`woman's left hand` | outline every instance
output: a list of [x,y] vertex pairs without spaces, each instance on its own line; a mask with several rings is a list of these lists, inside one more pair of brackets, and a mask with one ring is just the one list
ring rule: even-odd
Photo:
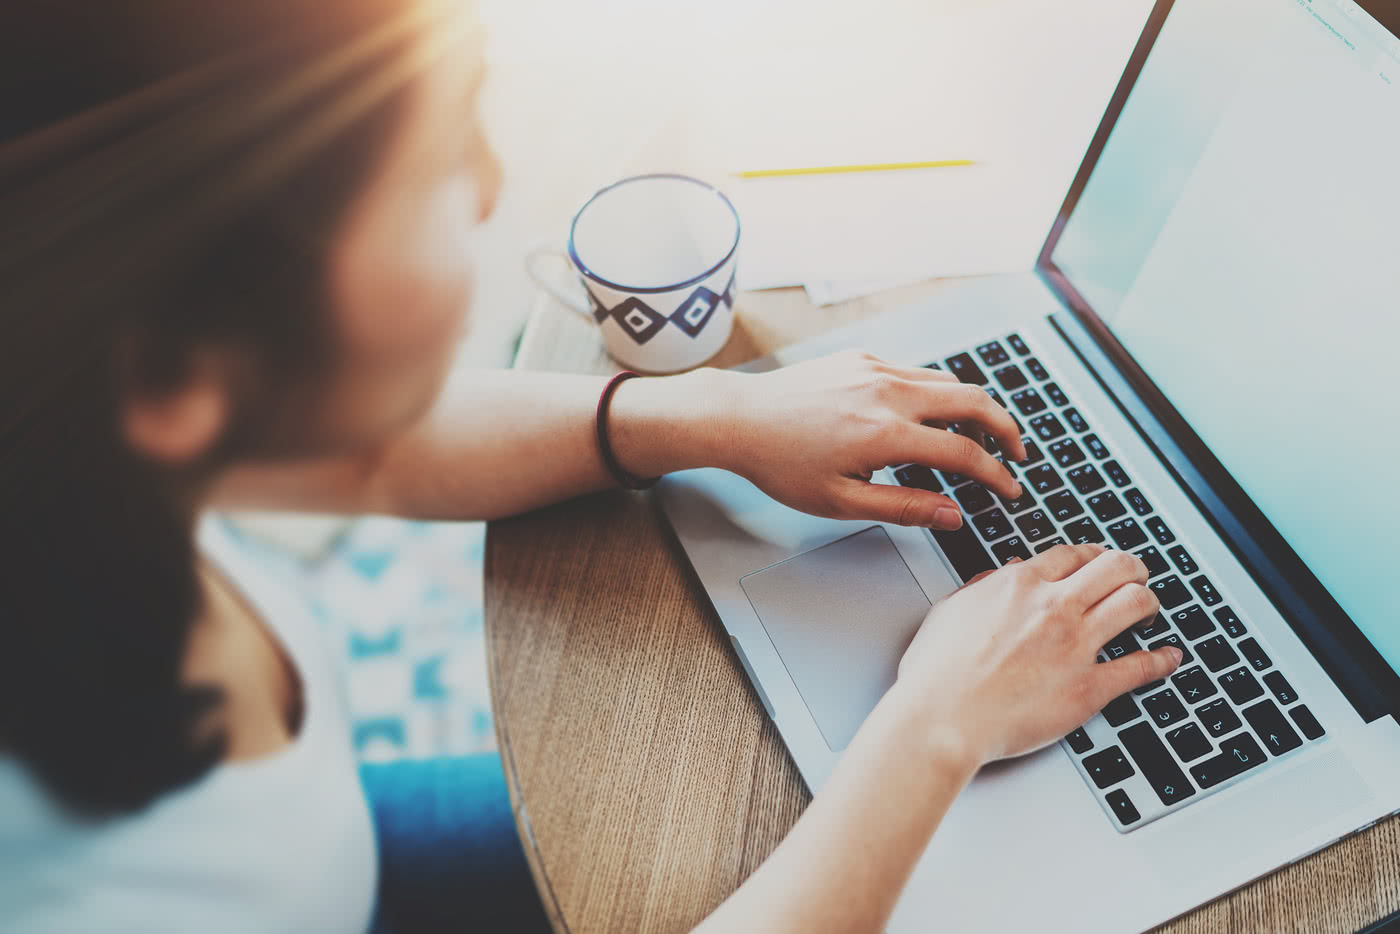
[[[961,512],[954,499],[935,492],[869,482],[873,473],[887,466],[914,463],[967,476],[1005,498],[1016,498],[1021,487],[1006,467],[973,438],[982,431],[995,438],[1007,458],[1019,461],[1027,455],[1014,419],[980,387],[961,383],[946,371],[891,365],[870,354],[850,351],[760,374],[726,374],[729,389],[713,423],[719,435],[719,465],[745,477],[773,498],[796,509],[825,517],[883,521],[903,525],[950,529],[961,526]],[[933,426],[958,423],[963,434]]]

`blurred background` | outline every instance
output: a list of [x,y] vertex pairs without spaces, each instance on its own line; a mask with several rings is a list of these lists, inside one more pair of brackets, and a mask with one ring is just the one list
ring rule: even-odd
[[[707,179],[735,198],[745,226],[739,261],[741,287],[806,286],[817,316],[825,303],[939,275],[971,275],[1029,270],[1151,7],[1150,0],[875,0],[709,0],[705,5],[669,0],[478,0],[490,32],[491,73],[484,93],[487,125],[507,172],[502,201],[476,245],[477,295],[461,366],[509,366],[527,315],[541,299],[524,271],[524,253],[537,244],[563,245],[571,215],[593,191],[624,176],[650,171],[682,172]],[[261,515],[228,516],[246,549],[298,591],[344,651],[358,748],[370,760],[494,749],[482,636],[483,524]],[[740,170],[937,159],[974,159],[975,167],[883,178],[739,180]]]

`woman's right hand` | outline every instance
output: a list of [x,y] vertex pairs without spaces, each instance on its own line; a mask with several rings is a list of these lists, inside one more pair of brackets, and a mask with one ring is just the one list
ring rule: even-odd
[[1136,652],[1108,662],[1095,663],[1100,648],[1135,623],[1154,615],[1160,605],[1146,585],[1147,569],[1136,556],[1095,545],[1059,546],[1031,559],[985,574],[936,604],[902,658],[893,692],[918,723],[947,742],[950,728],[959,751],[974,768],[989,761],[1037,750],[1081,725],[1116,696],[1169,675],[1181,662],[1180,652],[1173,648]]

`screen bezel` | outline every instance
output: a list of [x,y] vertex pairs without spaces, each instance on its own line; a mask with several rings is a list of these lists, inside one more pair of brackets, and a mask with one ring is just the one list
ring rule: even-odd
[[[1121,113],[1176,0],[1157,0],[1039,255],[1035,269],[1063,303],[1139,402],[1139,417],[1124,409],[1181,485],[1367,722],[1390,713],[1400,719],[1400,675],[1385,659],[1123,345],[1054,260],[1054,250],[1085,189]],[[1393,34],[1400,34],[1400,0],[1360,0],[1357,4]],[[1208,483],[1209,495],[1203,496],[1187,477]]]

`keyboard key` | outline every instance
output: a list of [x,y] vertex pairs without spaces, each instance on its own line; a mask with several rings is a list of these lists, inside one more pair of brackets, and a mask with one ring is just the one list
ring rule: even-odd
[[942,471],[941,475],[948,487],[955,488],[970,482],[970,478],[963,475],[948,471]]
[[1219,676],[1218,680],[1221,687],[1234,704],[1241,705],[1263,695],[1264,690],[1249,669],[1241,667]]
[[1042,542],[1035,546],[1036,555],[1042,553],[1062,544],[1067,544],[1064,538],[1056,537]]
[[1290,715],[1304,736],[1309,740],[1315,740],[1324,735],[1325,731],[1306,705],[1300,705],[1289,709]]
[[1093,742],[1084,729],[1082,728],[1077,728],[1066,735],[1065,740],[1074,752],[1081,755],[1087,752],[1093,748]]
[[1062,414],[1072,431],[1081,434],[1088,431],[1090,427],[1076,408],[1065,408]]
[[1164,679],[1160,679],[1133,690],[1133,695],[1138,696],[1146,694],[1153,693],[1165,685],[1166,683]]
[[1109,451],[1095,434],[1089,434],[1084,436],[1082,440],[1092,456],[1098,460],[1103,460],[1109,456]]
[[1110,660],[1122,657],[1133,652],[1140,650],[1140,646],[1130,630],[1122,633],[1103,647],[1103,652]]
[[[1059,407],[1067,406],[1070,403],[1067,397],[1056,383],[1048,383],[1042,388],[1053,405]],[[1034,371],[1029,360],[1026,365]]]
[[1196,793],[1151,724],[1144,722],[1126,728],[1118,733],[1120,741],[1164,805],[1172,805]]
[[1222,636],[1215,636],[1196,645],[1197,650],[1205,664],[1213,673],[1235,664],[1239,661],[1239,657],[1228,641]]
[[1105,540],[1104,535],[1090,519],[1083,518],[1064,525],[1062,531],[1073,544],[1101,543]]
[[996,371],[994,375],[1003,388],[1009,392],[1026,386],[1029,380],[1019,366],[1012,364]]
[[1084,512],[1083,507],[1075,496],[1068,491],[1060,491],[1045,498],[1044,505],[1056,519],[1062,523]]
[[1238,649],[1248,663],[1257,671],[1262,671],[1272,666],[1272,662],[1255,639],[1251,637],[1241,640],[1238,644]]
[[981,572],[995,569],[997,565],[978,540],[969,526],[963,525],[957,529],[949,531],[937,530],[933,531],[933,537],[948,558],[962,581],[966,582]]
[[1284,675],[1278,671],[1273,671],[1263,676],[1263,680],[1280,704],[1287,706],[1297,701],[1298,697]]
[[1055,526],[1043,509],[1036,509],[1019,517],[1015,520],[1018,528],[1028,542],[1035,543],[1055,534]]
[[1116,487],[1122,488],[1129,485],[1131,481],[1127,474],[1116,460],[1111,460],[1104,463],[1104,469]]
[[1119,747],[1113,746],[1084,759],[1083,764],[1090,777],[1101,790],[1118,783],[1136,773]]
[[1140,815],[1123,789],[1116,789],[1106,794],[1105,799],[1122,825],[1127,826],[1140,819]]
[[1043,495],[1064,485],[1063,481],[1051,465],[1047,464],[1040,464],[1025,471],[1025,480],[1036,492]]
[[1083,451],[1071,437],[1052,443],[1049,447],[1049,452],[1052,459],[1063,468],[1082,462],[1085,458]]
[[1222,742],[1220,754],[1190,767],[1192,776],[1203,789],[1212,787],[1264,763],[1266,757],[1253,738],[1246,733],[1241,733]]
[[942,370],[943,368],[941,364],[937,362],[929,362],[931,363],[923,364],[923,368],[934,370]]
[[1102,709],[1101,713],[1110,726],[1116,727],[1135,719],[1142,715],[1136,703],[1130,695],[1126,693],[1111,701]]
[[1004,347],[996,340],[977,347],[976,351],[978,355],[988,367],[997,367],[1007,362],[1010,358]]
[[1007,342],[1016,353],[1021,356],[1025,356],[1029,354],[1030,350],[1028,346],[1018,334],[1013,333],[1006,338]]
[[1183,719],[1187,716],[1187,711],[1173,690],[1168,689],[1144,698],[1142,704],[1148,715],[1154,722],[1161,726],[1169,725]]
[[1218,690],[1214,683],[1200,666],[1194,666],[1171,675],[1173,683],[1186,703],[1193,705],[1201,702],[1217,694]]
[[1149,530],[1158,543],[1164,546],[1169,544],[1175,540],[1175,536],[1160,517],[1155,516],[1148,519],[1146,523]]
[[1172,619],[1177,628],[1186,639],[1193,641],[1202,638],[1215,629],[1215,624],[1200,607],[1194,604],[1173,614]]
[[1156,547],[1149,547],[1134,553],[1143,561],[1147,568],[1149,577],[1155,577],[1168,572],[1169,568],[1166,561]]
[[1130,518],[1107,526],[1107,532],[1119,548],[1126,551],[1145,543],[1147,539],[1146,534],[1134,519]]
[[1170,631],[1170,627],[1161,613],[1157,613],[1150,619],[1139,623],[1135,626],[1135,630],[1142,639],[1151,639]]
[[1181,544],[1171,548],[1167,552],[1173,563],[1182,575],[1188,575],[1195,574],[1199,568],[1186,550]]
[[1004,497],[998,496],[1003,508],[1010,514],[1016,514],[1022,512],[1035,506],[1035,500],[1030,490],[1023,486],[1022,495],[1010,501]]
[[920,465],[910,465],[899,469],[895,473],[896,481],[902,486],[937,492],[942,491],[942,485],[930,468]]
[[994,556],[1000,564],[1004,565],[1008,563],[1014,558],[1029,559],[1031,555],[1024,541],[1019,536],[1013,536],[992,546],[992,551]]
[[1131,488],[1124,494],[1129,504],[1138,516],[1145,516],[1151,513],[1153,510],[1152,506],[1138,488]]
[[1158,598],[1163,609],[1170,610],[1191,600],[1191,595],[1179,578],[1174,575],[1150,582],[1148,586]]
[[1218,738],[1239,728],[1242,724],[1238,717],[1224,697],[1203,705],[1196,712],[1202,723],[1210,734]]
[[1193,655],[1179,636],[1174,633],[1149,645],[1149,650],[1154,650],[1169,645],[1174,647],[1182,652],[1182,666],[1193,661]]
[[1035,380],[1042,382],[1048,379],[1050,374],[1048,372],[1038,359],[1032,357],[1025,360],[1024,362],[1027,369]]
[[1071,483],[1081,495],[1088,495],[1107,485],[1095,466],[1091,464],[1084,464],[1067,471],[1067,475]]
[[1266,699],[1243,710],[1244,718],[1251,726],[1265,748],[1274,756],[1279,756],[1302,745],[1301,740],[1273,701]]
[[1066,432],[1064,426],[1053,413],[1045,413],[1029,420],[1031,428],[1041,440],[1048,441],[1063,436]]
[[948,370],[962,382],[979,385],[984,385],[988,382],[987,378],[970,354],[963,353],[945,360]]
[[1028,388],[1014,393],[1011,397],[1012,402],[1023,415],[1028,417],[1044,411],[1047,407],[1045,400],[1034,388]]
[[1109,522],[1126,514],[1126,509],[1115,493],[1111,491],[1106,491],[1088,498],[1088,507],[1101,522]]
[[992,509],[973,518],[972,523],[984,540],[990,542],[1003,537],[1012,533],[1013,528],[1009,520],[1000,509]]
[[1020,462],[1023,466],[1036,463],[1043,459],[1044,454],[1034,440],[1027,438],[1022,438],[1023,446],[1025,447],[1027,454],[1026,458]]
[[1246,629],[1232,609],[1228,606],[1218,608],[1214,612],[1214,616],[1224,630],[1233,638],[1238,638],[1246,633]]
[[1184,762],[1189,762],[1207,754],[1212,751],[1212,744],[1200,727],[1193,723],[1188,723],[1167,733],[1167,740],[1179,759]]
[[994,505],[993,495],[978,483],[968,483],[955,490],[953,495],[966,514],[973,515],[989,508]]
[[1006,401],[996,389],[989,386],[984,388],[985,393],[1002,408],[1008,408]]
[[1204,574],[1191,579],[1191,585],[1206,606],[1213,606],[1219,604],[1223,599],[1208,578]]

